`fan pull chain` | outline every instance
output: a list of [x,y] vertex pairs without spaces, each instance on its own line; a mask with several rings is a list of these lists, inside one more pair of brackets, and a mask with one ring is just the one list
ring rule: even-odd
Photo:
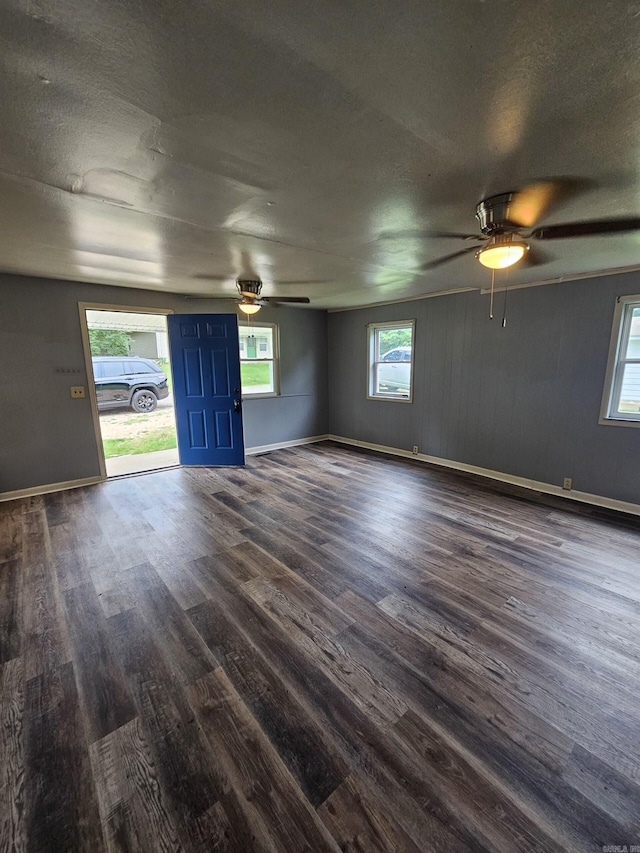
[[507,295],[508,291],[509,275],[510,270],[508,267],[506,270],[506,277],[504,295],[503,313],[502,324],[502,328],[505,328],[507,323],[506,311],[507,309]]
[[494,301],[494,292],[495,270],[491,268],[491,286],[490,309],[490,319],[494,319],[494,313],[493,309]]

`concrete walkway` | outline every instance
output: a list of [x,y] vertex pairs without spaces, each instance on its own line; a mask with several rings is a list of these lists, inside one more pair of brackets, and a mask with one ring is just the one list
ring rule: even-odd
[[179,461],[178,451],[176,447],[173,449],[153,452],[144,454],[130,455],[115,457],[106,460],[107,477],[111,477],[126,474],[137,473],[178,465]]

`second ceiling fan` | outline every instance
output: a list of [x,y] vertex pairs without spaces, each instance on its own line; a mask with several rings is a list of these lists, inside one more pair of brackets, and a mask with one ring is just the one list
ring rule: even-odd
[[596,236],[640,229],[640,217],[625,217],[534,227],[548,207],[576,183],[565,179],[557,179],[535,183],[520,190],[495,195],[481,201],[476,208],[476,217],[480,225],[481,234],[467,234],[437,231],[414,231],[383,235],[385,237],[412,237],[474,241],[475,244],[428,262],[422,266],[422,270],[431,270],[464,255],[474,253],[481,264],[490,269],[505,269],[526,258],[529,266],[545,262],[537,248],[530,245],[530,241]]
[[248,315],[256,313],[265,304],[279,305],[285,303],[309,304],[311,300],[307,297],[277,296],[267,296],[261,297],[262,282],[258,279],[253,280],[247,279],[239,279],[236,284],[240,297],[238,304],[239,309]]
[[[247,315],[255,314],[266,304],[277,306],[284,303],[309,304],[311,300],[307,297],[287,296],[283,295],[275,296],[260,296],[263,284],[259,275],[256,271],[249,252],[242,252],[240,260],[242,272],[235,281],[239,297],[236,301],[240,310]],[[229,281],[229,277],[207,274],[199,274],[194,277],[204,279],[208,281]],[[206,299],[223,299],[228,300],[233,297],[226,295],[195,295],[189,298]],[[284,282],[284,284],[308,284],[314,282]]]

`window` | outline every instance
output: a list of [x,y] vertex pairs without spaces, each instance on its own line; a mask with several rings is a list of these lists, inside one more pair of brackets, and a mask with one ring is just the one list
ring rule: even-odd
[[121,361],[116,362],[102,362],[102,376],[105,378],[118,377],[125,374],[125,363]]
[[159,372],[159,367],[154,367],[151,363],[139,361],[134,361],[127,364],[127,366],[129,373],[138,374],[146,374]]
[[608,423],[613,421],[640,425],[640,296],[619,297],[615,314],[603,404],[601,422]]
[[255,395],[278,395],[278,370],[277,327],[271,324],[259,325],[239,325],[239,341],[241,372],[242,396]]
[[412,354],[415,320],[398,322],[368,324],[368,398],[394,400],[402,402],[412,402],[413,365]]

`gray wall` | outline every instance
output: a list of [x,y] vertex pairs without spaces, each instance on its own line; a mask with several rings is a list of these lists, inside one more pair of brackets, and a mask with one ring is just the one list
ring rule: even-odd
[[[563,476],[573,476],[575,489],[640,504],[640,429],[597,425],[615,300],[617,295],[640,293],[640,275],[628,274],[514,291],[508,295],[508,327],[488,319],[488,298],[475,292],[328,315],[330,404],[327,389],[327,318],[325,312],[294,309],[262,309],[260,319],[280,325],[282,397],[248,400],[244,402],[245,442],[248,448],[332,432],[350,438],[406,449],[417,443],[421,452],[560,486]],[[169,308],[182,313],[233,310],[233,303],[185,300],[165,293],[7,276],[0,277],[0,362],[3,378],[0,405],[0,493],[97,475],[99,471],[89,400],[70,400],[68,386],[86,383],[77,305],[78,301]],[[366,400],[366,324],[373,320],[416,319],[416,381],[413,404]],[[79,368],[80,374],[56,374],[56,368]]]
[[[234,303],[204,300],[195,301],[157,292],[5,275],[0,277],[0,366],[2,370],[2,395],[0,399],[0,493],[100,475],[89,399],[71,400],[68,386],[87,383],[79,324],[78,301],[156,308],[169,308],[178,313],[235,311]],[[259,319],[279,325],[281,348],[281,397],[244,401],[245,447],[252,447],[327,433],[326,312],[283,308],[262,308]],[[80,370],[75,374],[56,374],[55,368]]]
[[[640,293],[640,274],[635,273],[515,290],[508,294],[507,327],[501,328],[502,293],[497,297],[497,318],[489,320],[489,297],[473,292],[359,310],[329,314],[329,430],[335,435],[408,450],[418,444],[420,452],[556,485],[566,476],[573,478],[573,489],[640,504],[640,428],[598,425],[615,301],[618,295]],[[416,318],[414,403],[410,404],[366,399],[366,324],[373,321],[403,320]]]
[[325,311],[314,311],[295,309],[280,308],[275,309],[262,308],[258,316],[262,322],[278,323],[280,352],[280,396],[258,399],[245,398],[243,404],[246,447],[252,447],[327,434],[328,427],[327,315]]

